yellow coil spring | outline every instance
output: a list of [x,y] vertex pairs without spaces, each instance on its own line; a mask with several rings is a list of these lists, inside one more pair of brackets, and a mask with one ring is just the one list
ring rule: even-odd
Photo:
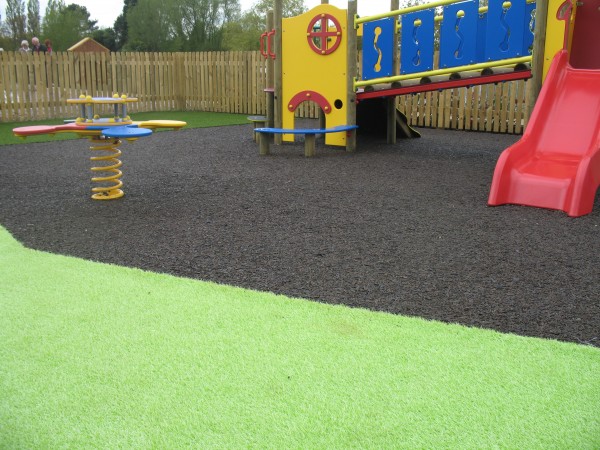
[[89,159],[94,162],[101,161],[105,162],[107,165],[90,168],[94,173],[99,172],[107,172],[112,175],[92,177],[92,182],[103,183],[111,183],[107,186],[99,186],[92,189],[93,194],[91,199],[100,200],[108,200],[123,197],[124,193],[120,188],[124,185],[119,178],[123,175],[120,169],[122,163],[118,158],[122,153],[118,148],[121,143],[120,139],[113,138],[94,137],[90,138],[91,143],[90,151],[102,151],[109,152],[109,154],[101,156],[93,156]]

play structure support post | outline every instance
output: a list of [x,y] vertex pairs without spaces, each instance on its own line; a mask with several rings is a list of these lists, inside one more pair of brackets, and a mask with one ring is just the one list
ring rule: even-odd
[[[387,121],[387,144],[396,144],[396,114],[397,96],[391,96],[386,99]],[[398,35],[397,28],[394,26],[393,42],[392,65],[393,63],[394,73],[399,73],[398,43]],[[391,10],[394,11],[399,9],[399,0],[391,0]],[[396,16],[395,20],[397,20]]]
[[[274,27],[275,31],[274,40],[274,51],[277,56],[274,62],[274,128],[283,128],[282,78],[282,61],[283,57],[282,50],[282,0],[275,0],[274,5]],[[282,142],[282,135],[276,134],[274,137],[275,144],[280,145]]]
[[[347,75],[347,91],[346,102],[347,118],[346,123],[349,125],[356,125],[357,121],[356,104],[356,94],[354,88],[354,82],[357,75],[357,31],[355,28],[355,17],[357,13],[357,5],[356,0],[349,0],[347,10]],[[356,149],[356,129],[348,131],[346,142],[346,150],[353,153]]]
[[[267,119],[266,124],[267,127],[274,127],[274,93],[272,90],[268,90],[266,94],[267,106],[267,110],[266,115]],[[274,88],[274,61],[270,56],[267,60],[267,74],[267,88],[272,89]],[[274,29],[274,13],[272,9],[267,12],[267,18],[266,22],[267,26],[267,30],[269,31]]]
[[536,1],[536,11],[533,48],[531,66],[532,77],[529,83],[530,89],[529,102],[527,106],[527,117],[531,117],[531,114],[540,92],[543,80],[544,56],[544,50],[546,42],[546,35],[548,12],[548,1]]
[[[325,129],[326,127],[326,116],[324,112],[320,108],[318,113],[319,117],[319,125],[321,129]],[[323,5],[325,4],[329,4],[329,0],[321,0],[321,4]]]

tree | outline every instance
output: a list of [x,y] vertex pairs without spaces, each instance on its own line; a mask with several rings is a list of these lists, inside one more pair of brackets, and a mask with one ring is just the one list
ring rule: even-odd
[[129,8],[126,16],[127,32],[127,42],[123,49],[132,50],[157,51],[189,51],[218,50],[222,49],[223,28],[225,24],[238,19],[240,14],[239,0],[138,0],[136,4]]
[[113,27],[115,34],[115,41],[117,50],[120,50],[126,43],[128,39],[128,28],[127,15],[128,11],[132,8],[137,4],[137,0],[124,0],[124,4],[122,14],[118,16],[114,23]]
[[220,50],[222,47],[223,25],[238,19],[240,15],[239,0],[183,0],[178,3],[173,20],[178,38],[183,44],[182,50],[191,51]]
[[[282,7],[282,17],[286,18],[289,17],[293,17],[301,14],[307,11],[307,9],[304,4],[304,0],[283,0]],[[255,11],[258,15],[262,17],[266,20],[266,15],[268,11],[273,9],[273,0],[259,0],[252,6],[251,10]]]
[[97,20],[90,20],[90,14],[85,6],[83,6],[76,4],[69,4],[66,8],[67,12],[80,21],[80,26],[82,30],[86,33],[91,33],[97,29]]
[[[259,40],[260,36],[266,29],[266,16],[268,11],[273,9],[273,0],[259,0],[253,5],[251,9],[243,13],[239,21],[227,23],[224,27],[223,32],[223,48],[227,50],[258,50],[260,45]],[[307,11],[303,0],[284,0],[282,6],[282,17],[291,17],[299,15]]]
[[4,50],[14,50],[14,43],[11,37],[10,38],[10,33],[6,22],[2,20],[2,16],[0,14],[0,47]]
[[101,29],[95,30],[92,35],[93,39],[107,48],[112,51],[116,51],[118,50],[116,42],[116,34],[113,28],[102,28]]
[[175,42],[174,31],[171,22],[172,11],[175,5],[167,0],[139,0],[136,5],[132,7],[128,10],[126,18],[128,27],[127,32],[128,37],[127,41],[123,47],[124,50],[133,51],[170,51],[179,50]]
[[259,41],[260,35],[266,30],[266,22],[264,18],[259,15],[256,11],[251,10],[244,13],[241,17],[239,21],[230,22],[224,25],[223,30],[223,37],[222,46],[224,50],[249,51],[258,50],[260,45]]
[[54,50],[59,51],[64,51],[76,43],[84,37],[91,36],[96,29],[96,21],[90,20],[90,15],[85,7],[72,4],[66,7],[63,0],[50,0],[47,7],[42,27],[43,35],[52,40]]
[[25,23],[26,25],[25,6],[23,0],[7,0],[6,9],[6,22],[8,27],[9,33],[15,47],[16,48],[20,47],[20,42],[25,36]]
[[30,37],[39,37],[41,29],[40,25],[41,21],[40,16],[40,7],[39,0],[28,0],[27,5],[27,30]]

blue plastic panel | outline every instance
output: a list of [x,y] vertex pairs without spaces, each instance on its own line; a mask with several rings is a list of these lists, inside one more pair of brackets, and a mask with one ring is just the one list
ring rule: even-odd
[[472,1],[468,1],[445,6],[443,9],[443,19],[441,27],[440,46],[440,68],[454,67],[464,65],[474,64],[477,60],[477,37],[478,15],[478,2]]
[[527,3],[526,6],[525,20],[524,27],[524,41],[523,46],[527,53],[525,54],[529,54],[533,53],[529,50],[533,47],[534,38],[535,20],[532,19],[532,14],[536,7],[536,3]]
[[477,31],[477,39],[476,62],[484,62],[485,60],[486,41],[487,27],[487,14],[479,14],[478,18]]
[[395,19],[391,17],[369,22],[365,22],[363,28],[363,55],[362,80],[391,76],[393,72],[394,31],[395,25]]
[[[434,36],[434,10],[425,10],[403,15],[401,21],[402,26],[401,41],[401,74],[407,74],[432,70],[433,66]],[[418,19],[421,24],[414,24]]]
[[485,60],[492,61],[524,56],[528,55],[528,50],[524,48],[524,35],[526,16],[526,0],[512,0],[510,8],[506,9],[503,6],[503,0],[490,0],[489,5],[487,22],[486,45]]

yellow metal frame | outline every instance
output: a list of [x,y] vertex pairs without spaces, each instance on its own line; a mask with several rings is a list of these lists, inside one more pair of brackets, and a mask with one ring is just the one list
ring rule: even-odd
[[464,0],[440,0],[421,5],[418,5],[388,12],[364,17],[355,16],[355,29],[360,24],[366,22],[382,19],[384,18],[397,16],[409,13],[451,4],[457,3]]
[[451,74],[452,73],[464,71],[475,71],[492,67],[498,67],[516,65],[531,62],[532,58],[531,56],[515,58],[491,62],[460,66],[444,69],[440,69],[429,71],[396,76],[379,78],[362,81],[354,81],[354,89],[377,84],[390,83],[439,75]]

